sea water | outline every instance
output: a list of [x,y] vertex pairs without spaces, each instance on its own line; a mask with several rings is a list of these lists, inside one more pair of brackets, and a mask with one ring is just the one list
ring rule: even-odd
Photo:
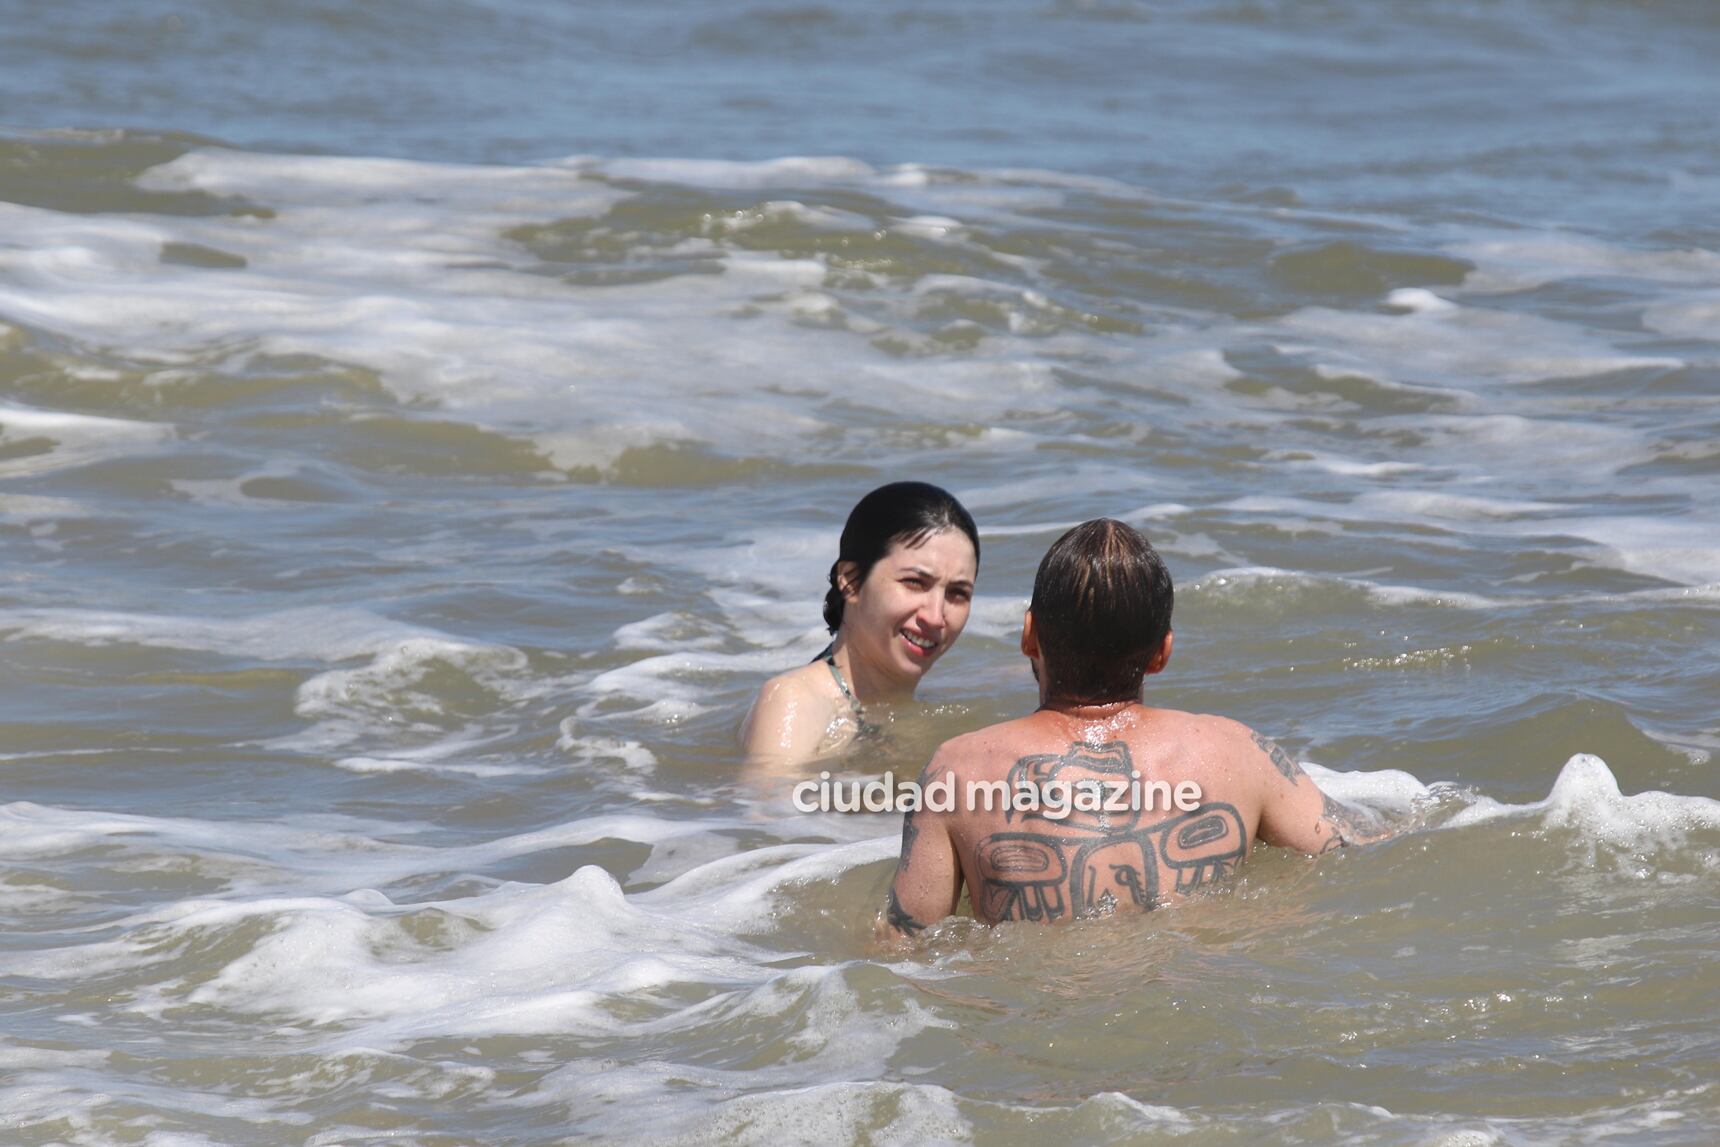
[[[1720,781],[1720,337],[1720,20],[1711,4],[1508,0],[1440,5],[1119,0],[576,5],[77,0],[5,5],[0,51],[0,762],[0,1127],[17,1144],[1085,1143],[1706,1144],[1720,1133]],[[948,922],[902,952],[871,939],[900,832],[890,816],[797,814],[738,785],[735,730],[758,683],[820,649],[819,605],[843,515],[869,487],[905,477],[949,486],[981,523],[979,593],[966,634],[848,775],[913,774],[939,740],[1034,705],[1017,629],[1038,556],[1068,524],[1110,514],[1148,532],[1177,578],[1176,653],[1152,700],[1236,717],[1279,739],[1329,791],[1394,819],[1397,838],[1315,861],[1266,848],[1218,893],[1168,912],[1047,929]]]

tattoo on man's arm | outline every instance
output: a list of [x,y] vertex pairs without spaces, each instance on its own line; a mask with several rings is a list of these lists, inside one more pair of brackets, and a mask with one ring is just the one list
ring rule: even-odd
[[891,927],[905,935],[914,936],[924,931],[928,925],[917,920],[902,907],[893,885],[889,892],[886,918]]
[[1333,835],[1321,849],[1322,854],[1336,848],[1347,847],[1372,835],[1374,830],[1360,819],[1357,814],[1322,791],[1322,817],[1324,822],[1331,826]]
[[1295,761],[1274,742],[1257,732],[1252,732],[1252,738],[1257,747],[1266,754],[1280,773],[1294,785],[1305,775],[1299,764]]
[[905,871],[910,867],[920,829],[916,819],[916,812],[911,811],[904,813],[902,832],[901,852],[898,866],[900,870]]
[[[901,851],[898,868],[905,870],[909,867],[914,849],[921,829],[916,817],[919,810],[904,812]],[[934,768],[934,762],[928,762],[921,770],[917,781],[919,793],[924,794],[936,777],[945,771],[945,767]]]

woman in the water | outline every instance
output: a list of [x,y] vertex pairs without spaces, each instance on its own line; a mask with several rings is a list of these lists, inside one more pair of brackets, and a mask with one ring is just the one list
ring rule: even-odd
[[876,733],[878,712],[891,703],[912,697],[920,680],[958,638],[968,620],[979,555],[979,539],[972,517],[949,492],[922,482],[898,482],[871,491],[854,507],[842,532],[838,558],[831,568],[823,618],[835,639],[813,662],[770,679],[761,689],[740,735],[752,769],[784,768],[836,753],[857,737]]

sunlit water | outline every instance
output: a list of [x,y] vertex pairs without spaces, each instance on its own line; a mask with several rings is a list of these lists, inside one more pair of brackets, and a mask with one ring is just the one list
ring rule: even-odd
[[[7,14],[0,64],[0,530],[4,530],[0,1110],[6,1143],[1094,1142],[1443,1144],[1711,1143],[1720,1125],[1720,791],[1710,757],[1720,743],[1720,130],[1720,20],[1708,4],[883,3],[825,6],[423,4],[75,3]],[[1175,911],[1049,930],[950,922],[908,954],[876,950],[870,932],[898,843],[889,817],[796,816],[750,802],[736,784],[735,728],[757,683],[820,648],[819,602],[841,519],[860,492],[906,476],[955,489],[982,524],[980,594],[967,635],[856,769],[914,772],[937,741],[1034,703],[1015,633],[1037,558],[1067,524],[1108,513],[1147,530],[1178,578],[1177,654],[1154,699],[1240,718],[1276,736],[1333,791],[1398,819],[1403,836],[1316,862],[1264,849],[1231,888]]]

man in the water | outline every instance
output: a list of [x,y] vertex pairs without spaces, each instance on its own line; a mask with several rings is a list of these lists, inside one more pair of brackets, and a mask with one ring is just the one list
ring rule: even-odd
[[1040,706],[1034,713],[951,740],[940,747],[919,780],[923,794],[939,783],[946,797],[905,815],[900,858],[884,923],[893,934],[911,936],[954,912],[965,882],[980,921],[1053,920],[1155,907],[1229,876],[1257,841],[1315,854],[1386,835],[1362,815],[1335,802],[1279,746],[1232,719],[1150,707],[1142,702],[1144,678],[1162,671],[1171,658],[1173,583],[1160,557],[1142,535],[1123,523],[1102,518],[1071,529],[1050,548],[1038,570],[1020,641],[1040,687]]

